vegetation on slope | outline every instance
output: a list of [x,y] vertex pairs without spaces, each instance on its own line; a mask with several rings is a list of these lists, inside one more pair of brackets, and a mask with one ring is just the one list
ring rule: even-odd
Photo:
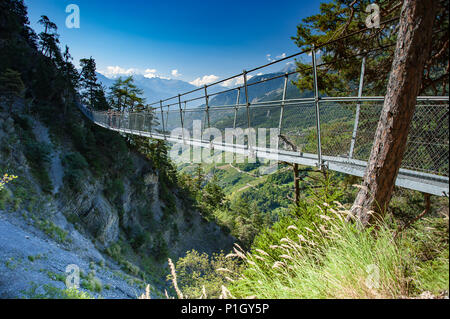
[[348,205],[344,206],[337,201],[346,198],[334,185],[328,183],[327,190],[320,196],[310,190],[308,196],[302,200],[300,207],[283,216],[269,228],[261,229],[255,238],[250,249],[243,249],[239,245],[218,264],[218,258],[190,252],[176,263],[177,278],[181,291],[191,298],[206,294],[208,298],[224,297],[224,285],[227,289],[226,297],[231,298],[404,298],[420,297],[425,291],[430,296],[440,297],[448,293],[449,285],[449,265],[448,261],[449,241],[448,205],[445,200],[434,200],[434,209],[429,216],[415,223],[409,228],[399,232],[407,214],[411,215],[423,208],[421,203],[413,200],[399,204],[398,199],[405,199],[404,194],[396,198],[397,204],[388,218],[371,228],[361,230],[356,224],[344,221],[349,214]]

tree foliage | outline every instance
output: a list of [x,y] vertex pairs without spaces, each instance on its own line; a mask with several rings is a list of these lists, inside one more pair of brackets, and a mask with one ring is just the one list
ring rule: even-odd
[[24,96],[25,87],[21,77],[20,73],[14,70],[7,68],[0,76],[0,93],[2,97],[4,97],[9,105],[10,112],[11,112],[12,104],[15,98]]
[[142,111],[144,107],[145,100],[142,96],[143,94],[143,90],[139,88],[134,84],[134,80],[132,76],[130,76],[125,79],[119,77],[110,88],[109,100],[112,107],[120,111]]
[[[387,84],[388,75],[391,69],[397,35],[398,23],[402,1],[396,0],[388,0],[376,1],[379,6],[381,23],[380,28],[366,28],[366,21],[369,14],[365,10],[372,1],[366,0],[336,0],[320,4],[320,13],[303,19],[301,24],[297,25],[297,35],[292,38],[301,50],[310,50],[314,45],[320,49],[319,57],[323,66],[318,69],[318,80],[319,90],[326,94],[333,95],[355,95],[360,74],[362,56],[366,56],[365,81],[364,92],[369,95],[383,95]],[[448,0],[441,0],[435,20],[432,44],[433,42],[431,57],[426,64],[421,93],[446,94],[448,90],[448,65],[449,35],[448,30],[449,4]],[[301,90],[313,89],[313,76],[309,61],[301,60],[297,64],[300,71],[300,75],[297,85]]]

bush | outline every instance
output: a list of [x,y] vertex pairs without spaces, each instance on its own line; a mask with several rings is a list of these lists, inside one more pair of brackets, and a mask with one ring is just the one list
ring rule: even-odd
[[32,173],[38,181],[43,191],[49,193],[53,190],[53,186],[50,178],[48,174],[48,168],[51,161],[51,157],[50,156],[52,149],[50,144],[37,142],[27,137],[23,142],[24,148],[24,154],[31,168]]
[[24,293],[28,298],[35,299],[93,299],[95,298],[88,293],[74,288],[61,289],[48,284],[43,286],[44,293],[39,295],[36,291],[39,287],[36,283],[32,283],[30,289]]
[[117,178],[110,181],[108,181],[108,183],[104,191],[106,197],[112,201],[110,202],[114,202],[122,196],[125,190],[123,182],[121,178]]
[[1,189],[3,190],[0,190],[0,210],[4,210],[6,208],[6,204],[8,204],[11,200],[11,192],[5,189]]
[[[177,282],[185,297],[190,298],[198,298],[203,295],[204,298],[217,298],[221,293],[221,286],[229,283],[228,278],[232,277],[240,271],[240,266],[235,258],[226,258],[223,252],[215,253],[211,256],[205,253],[200,254],[199,252],[193,250],[187,252],[185,257],[180,258],[176,263],[176,270]],[[169,275],[167,280],[172,280],[174,275]]]
[[121,247],[118,243],[114,243],[116,244],[113,244],[106,249],[107,254],[114,259],[114,260],[119,261],[123,258],[122,255],[122,251]]
[[85,179],[86,175],[85,171],[89,166],[85,158],[79,153],[75,152],[65,156],[62,162],[64,166],[65,171],[64,180],[71,189],[75,191],[80,191],[82,182]]
[[95,276],[95,272],[93,271],[92,271],[82,280],[81,285],[82,288],[90,291],[100,293],[103,289],[103,287],[101,281]]
[[167,258],[169,251],[168,246],[161,233],[159,231],[155,237],[153,241],[153,245],[151,251],[151,253],[153,257],[156,261],[161,261]]
[[65,242],[67,238],[68,232],[62,229],[56,225],[51,221],[47,220],[38,220],[37,223],[37,227],[40,229],[50,237],[56,240],[61,243]]

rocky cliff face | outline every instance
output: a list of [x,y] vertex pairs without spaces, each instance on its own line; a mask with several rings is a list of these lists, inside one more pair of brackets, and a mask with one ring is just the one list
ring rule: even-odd
[[[101,162],[94,168],[79,159],[77,143],[69,134],[49,128],[33,115],[12,115],[0,107],[0,173],[11,173],[20,177],[0,193],[0,214],[1,242],[8,242],[8,246],[0,244],[0,296],[7,297],[32,296],[41,293],[49,293],[50,287],[64,288],[65,268],[68,264],[78,264],[85,272],[81,279],[81,288],[93,294],[105,297],[127,298],[135,297],[147,282],[156,287],[154,294],[164,287],[166,263],[167,257],[177,258],[192,249],[208,253],[230,249],[234,239],[224,233],[217,225],[205,221],[195,209],[186,204],[176,187],[172,187],[161,194],[160,173],[153,163],[131,149],[126,150],[124,160],[128,161],[126,173],[116,175],[113,167],[101,168]],[[91,129],[98,143],[99,139],[95,134],[105,134],[98,129]],[[107,147],[109,141],[102,138],[101,143]],[[97,278],[102,284],[103,289],[96,286]],[[19,111],[24,101],[17,101]],[[14,285],[7,285],[12,280],[16,281]],[[81,118],[81,131],[85,129]]]

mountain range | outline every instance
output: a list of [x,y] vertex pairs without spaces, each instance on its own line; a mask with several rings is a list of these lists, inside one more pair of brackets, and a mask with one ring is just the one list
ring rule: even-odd
[[[141,75],[133,75],[135,84],[144,91],[144,95],[147,103],[151,103],[172,97],[178,94],[194,90],[199,88],[189,83],[181,80],[171,79],[165,79],[158,77],[148,78]],[[284,82],[284,78],[282,77],[277,79],[265,82],[260,84],[249,86],[248,91],[249,97],[249,101],[253,103],[257,101],[281,99]],[[228,92],[216,95],[210,99],[210,106],[228,105],[236,104],[237,91],[230,91]],[[250,84],[269,78],[277,76],[295,70],[295,65],[289,64],[284,68],[278,72],[254,76],[247,82]],[[291,82],[295,79],[295,75],[290,75],[287,91],[288,98],[300,97],[300,93],[295,86]],[[97,78],[108,90],[113,84],[117,78],[109,78],[100,73],[97,73]],[[218,85],[207,89],[210,94],[219,92],[229,89],[226,87]],[[204,105],[204,100],[201,99],[197,101],[188,103],[187,108],[192,108]],[[205,91],[200,90],[191,94],[183,99],[190,99],[203,96]],[[241,91],[241,96],[240,103],[245,103],[244,91]],[[176,98],[168,103],[177,103]]]
[[[144,96],[146,99],[147,103],[151,103],[171,97],[183,92],[190,91],[196,89],[197,87],[187,82],[181,80],[171,79],[165,79],[158,77],[148,78],[141,75],[133,75],[134,81],[137,86],[144,91]],[[105,76],[97,72],[97,78],[108,90],[116,80],[116,78],[112,79]]]

